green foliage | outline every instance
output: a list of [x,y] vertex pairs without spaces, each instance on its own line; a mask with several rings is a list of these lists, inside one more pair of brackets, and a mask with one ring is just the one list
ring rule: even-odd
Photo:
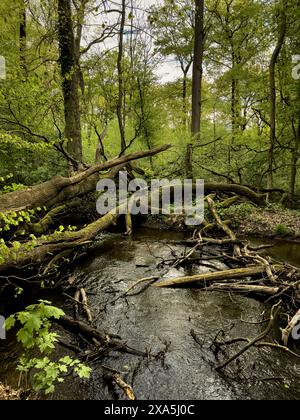
[[275,233],[281,235],[287,235],[291,234],[291,232],[289,228],[283,224],[278,224],[275,229]]
[[32,210],[25,211],[21,210],[23,211],[17,211],[19,212],[13,211],[4,213],[0,213],[0,219],[1,223],[0,232],[10,231],[13,227],[16,227],[24,223],[30,223],[35,216],[36,211]]
[[[51,305],[51,302],[40,300],[38,304],[28,306],[25,311],[22,311],[10,316],[5,323],[5,327],[7,331],[13,328],[17,322],[21,327],[17,333],[17,339],[23,346],[25,352],[20,358],[17,369],[22,374],[28,374],[33,371],[32,382],[33,389],[37,392],[43,391],[47,394],[54,392],[56,383],[60,383],[64,381],[63,375],[67,373],[71,370],[81,378],[90,378],[91,369],[83,364],[77,359],[73,359],[68,356],[63,357],[56,361],[50,360],[49,356],[42,356],[45,354],[51,354],[55,349],[56,344],[58,340],[58,334],[50,331],[51,327],[51,320],[60,318],[65,314],[62,310]],[[40,358],[32,356],[37,352],[41,354]]]
[[230,206],[229,208],[222,209],[218,209],[218,211],[222,219],[227,219],[235,221],[244,220],[250,218],[252,214],[256,211],[257,211],[257,207],[249,202],[244,202],[246,203],[242,203]]

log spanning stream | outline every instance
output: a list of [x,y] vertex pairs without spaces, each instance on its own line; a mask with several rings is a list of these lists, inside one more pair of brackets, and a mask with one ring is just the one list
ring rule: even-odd
[[[253,338],[265,328],[265,324],[257,323],[267,316],[268,305],[250,297],[233,294],[200,290],[196,288],[162,288],[146,287],[143,283],[125,297],[121,295],[137,280],[159,274],[168,277],[197,273],[206,270],[227,268],[221,261],[212,259],[203,267],[198,263],[189,267],[188,272],[182,268],[163,267],[162,263],[172,259],[185,249],[178,241],[183,238],[180,233],[141,229],[132,239],[116,234],[104,235],[97,245],[82,258],[75,274],[88,294],[90,308],[97,326],[122,337],[131,347],[154,354],[155,358],[146,358],[113,351],[103,359],[94,358],[90,365],[94,369],[91,377],[86,383],[68,376],[64,383],[58,386],[54,397],[58,399],[125,399],[124,393],[107,379],[102,366],[108,366],[120,372],[127,383],[131,385],[138,399],[300,399],[299,379],[300,375],[300,362],[291,355],[272,348],[251,349],[220,373],[215,368],[223,353],[217,353],[213,343],[216,336],[222,332],[229,338],[244,337]],[[18,376],[14,366],[19,349],[13,341],[7,340],[0,350],[0,380],[15,387]],[[300,266],[300,244],[291,244],[285,242],[265,251],[277,259]],[[64,341],[74,342],[74,337],[59,327],[59,331]],[[73,314],[73,301],[64,302],[64,311]],[[59,346],[59,353],[64,354],[69,351]],[[52,298],[53,303],[61,305],[61,297],[56,300]],[[224,350],[227,356],[231,354],[229,349]]]

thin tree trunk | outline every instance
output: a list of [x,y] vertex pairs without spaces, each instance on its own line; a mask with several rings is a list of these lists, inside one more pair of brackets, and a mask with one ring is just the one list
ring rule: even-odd
[[285,6],[286,2],[283,0],[282,4],[281,19],[280,31],[277,43],[272,55],[269,67],[269,77],[270,99],[270,138],[268,158],[268,165],[267,186],[268,190],[273,188],[273,178],[274,156],[274,151],[276,139],[276,83],[275,76],[276,66],[277,60],[283,46],[285,38],[286,32],[286,21]]
[[124,33],[126,14],[126,1],[122,0],[122,4],[121,19],[119,35],[118,59],[117,61],[118,75],[118,97],[117,114],[119,126],[121,143],[121,154],[126,149],[126,145],[125,128],[123,111],[124,89],[123,66]]
[[240,61],[237,56],[234,50],[234,46],[231,41],[232,57],[232,69],[231,92],[231,139],[230,143],[228,147],[228,168],[227,175],[230,176],[231,174],[231,162],[232,150],[235,143],[235,139],[238,131],[240,127],[240,105],[239,88],[239,84],[236,75],[236,68]]
[[180,60],[181,65],[181,69],[183,73],[182,86],[182,114],[183,112],[182,120],[182,126],[187,129],[188,123],[188,116],[187,95],[187,91],[188,73],[191,66],[193,62],[192,60],[185,65],[184,64],[183,60]]
[[187,126],[187,74],[185,71],[183,75],[182,88],[182,113],[183,111],[182,124],[185,129]]
[[20,64],[21,70],[26,77],[27,73],[26,55],[27,33],[27,22],[26,9],[25,0],[20,0],[20,24],[19,28],[20,32],[19,31],[20,49]]
[[[139,76],[137,79],[138,91],[139,89],[140,104],[141,116],[142,124],[144,135],[148,149],[150,150],[151,148],[150,136],[149,135],[147,125],[147,118],[145,112],[145,102],[143,89],[141,83]],[[151,169],[154,170],[154,165],[152,156],[149,157],[150,165]]]
[[[192,138],[200,141],[201,108],[201,94],[203,67],[204,39],[204,0],[195,0],[196,7],[195,20],[195,31],[194,54],[193,68],[192,89],[192,119],[191,130]],[[187,175],[190,179],[193,177],[192,156],[192,144],[187,144]]]
[[297,174],[297,166],[299,158],[300,144],[300,118],[299,116],[298,125],[298,126],[294,133],[295,137],[295,144],[294,148],[292,152],[291,161],[291,169],[289,187],[289,193],[290,203],[292,206],[294,201],[295,195],[296,182]]
[[[78,77],[78,70],[76,64],[75,42],[72,19],[71,0],[58,0],[58,26],[59,48],[60,55],[59,60],[61,69],[63,94],[64,98],[65,130],[65,136],[68,142],[67,145],[67,152],[77,162],[79,167],[82,161],[82,148],[81,133],[80,110],[78,88],[79,84]],[[76,170],[73,165],[71,169]]]

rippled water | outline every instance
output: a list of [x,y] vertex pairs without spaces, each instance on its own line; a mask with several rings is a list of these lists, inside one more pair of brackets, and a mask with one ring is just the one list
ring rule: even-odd
[[264,254],[272,257],[282,262],[286,262],[295,266],[300,267],[300,243],[292,242],[293,241],[278,240],[274,241],[261,239],[262,238],[249,237],[248,239],[254,244],[260,245],[263,244],[273,244],[273,247],[263,251]]

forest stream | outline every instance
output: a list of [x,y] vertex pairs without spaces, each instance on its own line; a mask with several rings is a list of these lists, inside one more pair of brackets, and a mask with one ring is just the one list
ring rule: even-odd
[[[266,317],[269,305],[249,297],[231,293],[212,292],[191,288],[159,288],[140,286],[133,290],[130,296],[121,296],[131,284],[142,278],[159,274],[169,277],[183,276],[185,272],[183,268],[168,268],[162,264],[180,254],[185,248],[179,241],[184,238],[182,233],[141,228],[131,239],[119,234],[104,234],[80,261],[74,275],[86,289],[95,324],[100,328],[122,337],[131,347],[154,354],[154,358],[146,358],[113,351],[104,358],[91,360],[90,365],[94,370],[89,381],[83,381],[71,376],[67,377],[64,383],[59,385],[51,399],[87,399],[106,400],[126,399],[121,389],[113,385],[106,376],[102,366],[107,366],[120,372],[127,383],[131,385],[138,399],[200,399],[300,399],[299,383],[300,369],[298,361],[292,356],[276,349],[265,348],[257,349],[252,348],[222,372],[218,373],[214,368],[223,355],[215,351],[213,340],[221,330],[229,337],[254,337],[264,329],[264,323],[257,323]],[[13,339],[8,339],[1,351],[0,381],[13,386],[17,386],[18,374],[15,369],[18,347]],[[300,266],[300,244],[281,242],[266,251],[276,259]],[[206,270],[217,270],[229,268],[222,262],[212,259],[202,267],[200,262],[189,267],[188,274]],[[53,303],[62,306],[66,313],[74,314],[74,302],[51,296]],[[73,336],[59,326],[59,332],[64,341],[76,343]],[[67,350],[59,345],[59,352],[66,354]],[[260,239],[250,238],[254,242],[261,243]]]

